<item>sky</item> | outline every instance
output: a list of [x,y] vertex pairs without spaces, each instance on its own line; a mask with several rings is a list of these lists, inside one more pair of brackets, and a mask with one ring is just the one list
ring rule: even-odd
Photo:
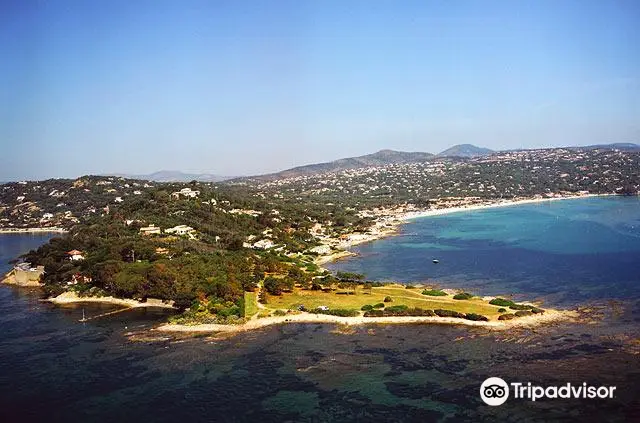
[[143,174],[165,169],[238,176],[266,173],[301,165],[372,153],[381,149],[438,152],[456,144],[469,143],[494,149],[532,148],[617,142],[640,142],[640,2],[633,0],[554,0],[288,1],[170,1],[0,0],[0,146],[3,158],[0,181],[113,173]]

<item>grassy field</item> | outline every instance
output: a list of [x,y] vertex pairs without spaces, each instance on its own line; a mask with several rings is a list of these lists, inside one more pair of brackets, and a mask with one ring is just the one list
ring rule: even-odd
[[453,300],[451,295],[437,297],[421,295],[421,289],[406,289],[402,287],[388,286],[384,287],[374,287],[371,291],[365,290],[361,287],[356,290],[356,295],[339,295],[334,292],[327,292],[296,289],[291,293],[285,293],[280,296],[274,296],[268,295],[266,307],[270,309],[296,309],[299,304],[310,310],[322,305],[335,309],[353,309],[360,310],[363,305],[381,303],[386,296],[390,296],[393,301],[384,304],[387,306],[404,304],[410,307],[418,307],[424,309],[447,309],[465,313],[471,312],[481,314],[491,319],[495,319],[499,315],[498,311],[500,307],[491,305],[479,298],[473,298],[469,300]]
[[244,292],[244,317],[250,317],[256,314],[259,310],[257,306],[257,296],[255,292]]

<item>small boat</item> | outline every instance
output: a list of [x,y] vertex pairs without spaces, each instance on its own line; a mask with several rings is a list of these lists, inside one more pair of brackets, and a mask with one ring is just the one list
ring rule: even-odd
[[439,262],[439,260],[438,259],[434,259],[431,261],[435,264],[438,264]]

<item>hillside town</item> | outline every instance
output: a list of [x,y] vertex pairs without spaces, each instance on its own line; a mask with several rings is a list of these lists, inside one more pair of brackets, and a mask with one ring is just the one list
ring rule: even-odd
[[548,196],[581,192],[595,194],[615,193],[637,194],[639,189],[640,153],[604,149],[585,151],[570,149],[547,149],[502,152],[466,160],[446,158],[436,158],[423,162],[370,167],[323,174],[299,176],[267,182],[255,181],[256,186],[264,196],[307,197],[318,197],[329,200],[339,200],[363,206],[378,203],[409,203],[424,205],[445,198],[457,197],[462,198],[474,197],[482,199],[509,199],[539,195]]
[[[548,149],[499,152],[484,156],[465,159],[430,157],[425,161],[377,166],[285,178],[266,182],[259,179],[245,178],[222,183],[161,183],[106,176],[89,176],[71,180],[56,179],[36,182],[23,181],[5,184],[0,187],[0,230],[4,232],[37,231],[62,232],[110,215],[118,218],[142,236],[174,236],[216,244],[229,242],[229,228],[204,224],[212,216],[224,216],[225,225],[253,227],[237,234],[240,246],[261,250],[282,247],[288,252],[292,233],[298,231],[297,238],[313,248],[323,244],[337,249],[357,240],[389,233],[408,216],[423,211],[475,206],[515,200],[593,194],[637,194],[640,189],[640,153],[606,149],[585,150],[556,148]],[[155,217],[154,210],[159,204],[167,212]],[[194,213],[200,217],[194,221]]]

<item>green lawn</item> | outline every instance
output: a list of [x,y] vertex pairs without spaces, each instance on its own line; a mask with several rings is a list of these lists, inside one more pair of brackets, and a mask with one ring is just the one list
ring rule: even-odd
[[257,306],[257,296],[255,292],[244,292],[244,317],[250,317],[256,314],[259,310]]
[[384,304],[387,306],[404,304],[410,307],[418,307],[424,309],[447,309],[465,313],[477,313],[495,319],[499,315],[498,311],[500,307],[491,305],[479,298],[473,298],[469,300],[453,300],[452,296],[440,297],[426,296],[421,294],[421,290],[411,290],[400,287],[374,287],[370,294],[360,286],[356,291],[356,295],[338,295],[334,292],[315,291],[296,289],[291,293],[285,293],[280,296],[268,295],[266,307],[270,309],[295,309],[300,303],[308,309],[312,309],[322,305],[335,309],[339,308],[360,310],[363,305],[381,303],[386,296],[390,296],[394,301]]

